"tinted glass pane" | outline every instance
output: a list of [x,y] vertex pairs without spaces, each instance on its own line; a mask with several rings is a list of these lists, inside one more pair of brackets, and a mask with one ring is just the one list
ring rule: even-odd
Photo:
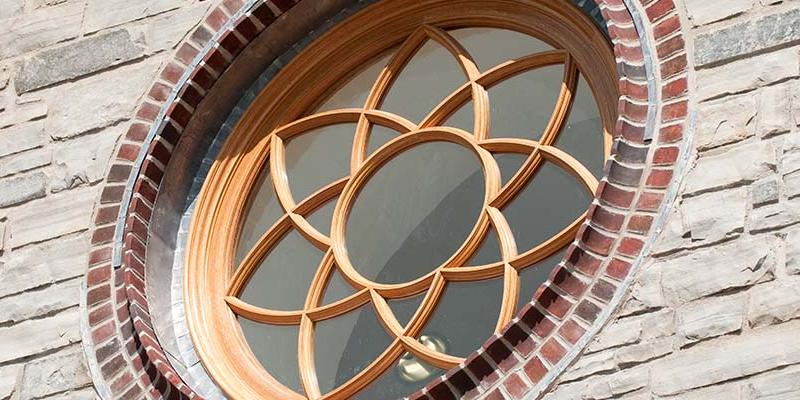
[[274,378],[287,387],[300,393],[304,393],[299,377],[297,350],[299,326],[281,326],[256,323],[243,318],[239,318],[244,335],[252,351],[262,365]]
[[424,291],[423,293],[404,299],[393,299],[387,300],[387,302],[399,323],[404,326],[408,323],[416,312],[424,298],[426,294]]
[[243,259],[252,248],[260,237],[282,216],[283,212],[276,198],[274,190],[272,186],[269,170],[270,169],[266,168],[254,186],[255,193],[249,203],[248,210],[245,214],[241,232],[240,240],[235,257],[235,265],[240,264]]
[[519,252],[524,252],[543,242],[565,228],[587,209],[591,199],[589,194],[575,178],[552,163],[545,162],[525,188],[502,210],[513,232]]
[[499,167],[503,184],[506,184],[516,173],[521,167],[527,159],[528,155],[513,153],[495,153],[493,155]]
[[400,115],[414,122],[419,122],[429,113],[447,96],[457,88],[466,82],[465,74],[453,56],[444,48],[434,41],[428,40],[417,52],[402,70],[385,98],[381,109]]
[[285,159],[290,188],[296,202],[300,202],[310,194],[330,183],[349,174],[350,155],[352,150],[353,137],[355,133],[355,124],[339,124],[319,128],[292,138],[285,143],[286,148]]
[[520,286],[517,305],[517,312],[526,304],[531,301],[536,291],[548,278],[554,267],[560,263],[564,255],[564,249],[532,266],[525,268],[519,272]]
[[478,250],[466,264],[469,266],[477,266],[502,261],[502,256],[500,248],[498,236],[494,228],[491,226]]
[[493,333],[497,322],[502,300],[503,290],[503,279],[493,279],[485,281],[469,282],[452,282],[447,284],[445,291],[430,320],[423,330],[423,335],[429,335],[445,341],[446,353],[454,356],[465,357],[480,347]]
[[392,399],[400,398],[414,393],[423,387],[437,376],[443,375],[446,371],[434,367],[408,354],[406,354],[379,377],[355,396],[354,399],[359,400]]
[[528,55],[553,49],[551,46],[542,41],[528,35],[508,30],[492,28],[464,28],[448,32],[461,43],[472,56],[479,68],[484,71],[489,69],[506,61],[522,57]]
[[241,299],[249,304],[276,310],[293,310],[302,309],[310,284],[324,254],[313,246],[298,233],[291,230],[267,256],[262,262],[242,293]]
[[322,234],[329,235],[333,215],[338,198],[334,198],[323,205],[323,206],[316,210],[306,218],[308,222]]
[[490,136],[494,138],[511,137],[539,140],[552,115],[560,90],[563,77],[563,66],[557,65],[537,69],[525,72],[505,80],[488,90],[491,110],[491,121]]
[[465,104],[443,122],[441,125],[458,128],[470,133],[474,133],[474,104],[470,101]]
[[405,282],[421,276],[434,269],[451,256],[456,249],[463,243],[476,222],[482,207],[485,188],[483,175],[477,156],[465,147],[447,142],[428,142],[406,150],[383,166],[365,185],[354,203],[346,229],[346,241],[350,259],[356,269],[368,279],[385,283]]
[[316,112],[347,108],[362,108],[364,105],[371,89],[381,70],[386,66],[394,51],[389,51],[371,63],[365,68],[350,79],[347,83],[337,90],[321,105],[317,108]]
[[324,305],[332,303],[342,299],[356,292],[349,283],[344,278],[338,268],[334,268],[332,275],[325,288],[323,296],[322,305]]
[[399,134],[398,132],[386,127],[379,125],[373,125],[371,129],[367,144],[367,156],[372,155],[375,151],[386,143],[397,137]]
[[579,161],[595,175],[598,179],[602,177],[604,164],[604,146],[603,127],[598,108],[590,88],[585,80],[581,76],[577,90],[575,100],[566,123],[556,143],[559,148],[567,152]]
[[382,352],[386,350],[392,341],[379,322],[370,303],[356,310],[335,318],[318,322],[315,329],[315,361],[318,379],[322,393],[326,393],[344,383],[360,372],[376,359]]

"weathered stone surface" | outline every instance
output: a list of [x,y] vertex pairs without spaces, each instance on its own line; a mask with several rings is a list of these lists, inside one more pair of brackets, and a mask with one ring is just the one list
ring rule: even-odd
[[746,20],[719,30],[703,33],[697,36],[695,40],[695,60],[698,66],[716,63],[800,40],[800,8],[790,8],[781,12],[764,16],[757,19]]
[[72,42],[67,45],[46,50],[24,59],[18,69],[15,79],[15,87],[18,93],[23,93],[82,76],[141,57],[144,52],[143,37],[133,37],[130,32],[124,29],[120,29],[112,32],[95,35],[83,40]]
[[785,283],[775,282],[771,284],[759,285],[752,289],[751,294],[750,306],[747,317],[749,325],[754,327],[779,323],[800,317],[800,286],[795,282]]
[[600,373],[612,371],[617,367],[614,357],[614,351],[605,351],[601,352],[588,354],[579,357],[575,364],[568,369],[561,378],[562,383],[576,380]]
[[631,392],[644,387],[650,383],[650,372],[648,368],[644,367],[635,367],[607,376],[599,377],[591,379],[587,386],[587,391],[583,394],[584,398],[605,399]]
[[19,365],[9,365],[11,366],[0,367],[0,399],[6,400],[10,398],[13,392],[21,366]]
[[40,118],[46,116],[48,112],[48,107],[46,103],[37,99],[26,99],[28,100],[19,101],[11,108],[0,114],[0,129],[10,127],[14,125]]
[[[79,34],[82,22],[84,3],[72,1],[57,6],[42,8],[26,14],[16,16],[4,22],[0,28],[0,59],[12,57],[35,49],[45,47],[75,37]],[[58,29],[54,29],[57,25]]]
[[29,123],[15,126],[6,129],[0,130],[0,157],[40,147],[46,144],[49,140],[44,131],[44,121],[34,121]]
[[730,190],[709,193],[683,200],[682,208],[685,220],[690,232],[692,242],[713,242],[732,237],[738,236],[743,231],[747,206],[748,192],[746,188],[739,188]]
[[794,275],[800,274],[800,227],[794,227],[787,233],[786,240],[786,246],[787,250],[786,259],[786,267],[787,273]]
[[680,394],[672,399],[689,400],[739,400],[740,389],[738,385],[734,383],[735,384],[729,384],[694,390]]
[[780,371],[750,380],[745,386],[745,400],[796,400],[800,391],[800,370],[795,368],[790,371]]
[[639,317],[642,321],[642,340],[645,341],[671,336],[675,334],[676,330],[675,319],[675,311],[669,308],[665,308],[661,310],[643,315]]
[[[11,230],[10,245],[15,248],[29,243],[38,242],[71,233],[87,230],[93,210],[94,201],[96,197],[96,189],[90,188],[82,190],[74,190],[49,196],[47,198],[34,203],[30,203],[16,211],[9,217],[9,225]],[[49,211],[43,214],[42,210]]]
[[[81,134],[91,130],[107,126],[132,116],[139,99],[153,78],[158,65],[152,62],[145,62],[123,67],[103,73],[97,74],[69,85],[60,85],[54,88],[41,91],[41,95],[47,98],[50,105],[50,115],[45,121],[47,131],[51,137],[61,139]],[[97,101],[96,93],[103,93],[103,101]]]
[[685,246],[685,239],[689,237],[689,229],[683,214],[680,203],[676,202],[673,206],[664,226],[655,243],[652,251],[656,254],[668,253]]
[[81,234],[75,236],[62,238],[11,252],[4,256],[5,265],[0,268],[0,298],[42,286],[81,276],[85,271],[88,259],[89,244],[87,238]]
[[29,174],[0,179],[0,208],[15,205],[32,200],[44,197],[46,190],[47,177],[42,171]]
[[25,364],[21,372],[18,384],[17,394],[19,399],[36,399],[77,388],[81,388],[91,383],[80,346],[77,345]]
[[761,206],[778,202],[779,198],[779,185],[778,181],[774,176],[755,183],[752,189],[752,199],[751,201],[754,207]]
[[[697,71],[697,94],[702,99],[716,98],[725,95],[751,91],[759,87],[800,75],[800,57],[796,49],[790,48],[734,62],[718,67]],[[753,68],[754,64],[758,64],[759,68]]]
[[12,17],[21,14],[23,10],[24,5],[22,0],[0,0],[0,19],[4,19]]
[[628,318],[615,321],[607,326],[592,342],[587,349],[587,352],[595,352],[622,345],[634,343],[638,341],[641,335],[641,320],[638,318]]
[[794,119],[792,116],[792,92],[795,88],[794,82],[779,85],[766,87],[762,89],[758,117],[758,134],[763,137],[788,132],[794,125]]
[[775,171],[776,167],[776,157],[774,145],[767,142],[755,141],[735,146],[713,155],[701,155],[690,172],[686,182],[685,194],[692,194],[749,183],[761,178]]
[[677,394],[684,391],[800,362],[800,335],[796,334],[800,328],[800,324],[792,322],[751,331],[746,335],[728,337],[700,344],[655,361],[651,366],[652,379],[651,384],[653,393],[663,396]]
[[722,245],[696,250],[691,253],[656,263],[653,267],[662,269],[662,285],[667,302],[678,305],[727,290],[750,286],[756,283],[770,280],[774,278],[776,258],[773,252],[775,246],[771,241],[763,239],[757,240],[750,238],[746,240],[738,240]]
[[686,0],[685,4],[688,16],[694,26],[703,25],[729,18],[736,15],[744,12],[753,7],[753,0],[731,0],[727,1],[724,7],[720,7],[717,3],[701,0]]
[[790,203],[781,203],[755,209],[749,214],[749,229],[751,233],[758,233],[777,229],[797,223],[800,218],[800,202],[792,202]]
[[742,329],[745,311],[745,296],[737,295],[711,298],[690,303],[678,309],[678,333],[682,346],[710,338],[738,331]]
[[644,267],[642,272],[633,284],[630,295],[623,306],[622,315],[628,315],[634,313],[638,313],[664,306],[665,302],[661,290],[661,282],[660,269],[652,268],[649,265]]
[[148,49],[152,52],[160,51],[173,48],[189,32],[193,29],[207,12],[210,5],[207,1],[202,3],[194,4],[183,8],[148,19],[146,25],[142,28],[148,33],[146,34]]
[[78,305],[80,283],[80,279],[74,279],[69,281],[46,287],[40,290],[35,290],[21,293],[17,295],[0,298],[0,325],[16,323],[32,318],[63,310]]
[[0,328],[0,363],[4,363],[43,352],[56,349],[76,343],[80,340],[78,323],[79,319],[79,310],[74,308],[50,317],[26,321],[6,328]]
[[50,164],[52,158],[51,153],[48,149],[35,149],[33,150],[27,151],[9,156],[3,158],[0,164],[0,178],[27,171]]
[[85,28],[87,33],[94,32],[106,28],[116,26],[121,24],[164,12],[177,8],[181,5],[181,1],[171,0],[145,0],[133,2],[124,0],[89,0],[86,7]]
[[640,364],[663,356],[673,351],[673,338],[663,338],[655,340],[623,347],[616,351],[614,358],[619,366],[623,368],[632,365]]
[[699,150],[703,150],[740,141],[754,135],[755,131],[756,107],[756,99],[750,95],[741,95],[733,97],[727,97],[718,101],[703,103],[699,106],[698,117],[698,123],[696,133],[696,144]]
[[47,396],[47,400],[97,400],[99,397],[92,388],[88,389],[84,389],[72,391],[67,392],[48,397]]
[[87,184],[98,182],[103,179],[116,142],[122,133],[124,126],[120,125],[93,135],[83,136],[70,140],[58,143],[55,147],[53,154],[53,179],[51,185],[51,191],[56,192]]

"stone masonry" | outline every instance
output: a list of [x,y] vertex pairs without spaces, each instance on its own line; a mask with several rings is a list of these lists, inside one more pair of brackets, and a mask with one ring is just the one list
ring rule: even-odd
[[94,399],[95,395],[80,342],[79,325],[79,288],[89,258],[89,228],[99,194],[98,185],[105,177],[117,144],[137,106],[176,47],[203,18],[214,2],[197,0],[0,0],[0,399]]
[[787,400],[800,398],[800,128],[800,2],[773,0],[686,0],[680,3],[688,49],[694,59],[693,106],[697,114],[691,166],[683,178],[680,194],[665,227],[621,310],[544,399],[664,399]]
[[[664,228],[619,311],[557,383],[546,399],[657,399],[800,400],[800,0],[678,0],[691,69],[691,110],[696,113],[692,160],[682,179],[681,191]],[[179,44],[220,0],[0,0],[0,400],[96,399],[80,340],[79,288],[88,263],[91,219],[100,201],[99,187],[134,113],[146,93]]]

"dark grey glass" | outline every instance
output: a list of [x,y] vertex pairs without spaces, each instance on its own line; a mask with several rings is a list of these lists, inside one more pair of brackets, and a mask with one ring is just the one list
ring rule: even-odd
[[360,108],[364,107],[368,95],[373,85],[379,74],[388,63],[391,57],[394,53],[394,49],[388,51],[371,63],[370,63],[361,71],[353,76],[349,81],[339,88],[322,104],[314,112],[330,111],[338,109],[351,108]]
[[540,286],[546,281],[556,265],[560,263],[564,256],[565,250],[562,250],[532,266],[526,268],[519,272],[520,288],[518,295],[517,312],[526,304],[532,300],[533,296]]
[[525,34],[509,30],[493,28],[463,28],[448,32],[471,54],[479,68],[483,71],[510,60],[553,49],[553,47],[540,40]]
[[490,138],[512,137],[539,140],[546,127],[553,113],[560,91],[563,78],[563,65],[545,67],[521,73],[502,82],[488,89],[491,112]]
[[386,332],[378,320],[371,304],[367,304],[356,310],[332,319],[321,321],[316,324],[314,337],[315,343],[314,353],[317,376],[321,391],[325,393],[334,389],[349,380],[365,368],[387,349],[392,340]]
[[527,159],[528,155],[513,153],[494,153],[493,155],[497,163],[501,173],[501,178],[504,185],[512,178],[521,167]]
[[298,233],[292,230],[283,238],[261,263],[242,293],[241,299],[249,304],[275,310],[297,310],[303,308],[310,284],[323,257],[323,253],[312,245]]
[[387,300],[387,303],[391,309],[399,323],[404,326],[408,324],[422,302],[427,292],[423,292],[423,293],[410,297],[402,299],[391,299]]
[[420,368],[424,368],[427,372],[426,378],[413,381],[403,377],[399,370],[398,363],[393,364],[390,368],[356,395],[352,399],[359,400],[396,399],[413,394],[427,384],[436,376],[442,375],[447,372],[432,366],[420,360],[415,357],[411,357],[412,362],[418,363]]
[[554,164],[545,162],[527,185],[502,211],[506,218],[514,235],[519,253],[525,252],[548,239],[565,228],[587,209],[591,200],[589,193],[577,179]]
[[338,198],[334,198],[312,213],[306,218],[309,223],[321,233],[325,235],[329,235],[334,211]]
[[299,393],[304,393],[299,376],[297,349],[299,330],[299,326],[295,325],[282,326],[257,323],[239,317],[239,319],[244,335],[253,353],[268,373],[283,385]]
[[248,211],[244,214],[242,228],[240,235],[240,239],[235,256],[235,265],[239,265],[246,255],[252,248],[263,234],[283,215],[283,211],[276,197],[273,187],[268,167],[266,167],[254,186],[255,192],[249,202]]
[[295,201],[300,202],[309,195],[336,180],[349,175],[349,170],[353,139],[355,132],[355,124],[336,124],[315,129],[306,133],[293,137],[285,143],[286,150],[285,157],[288,180]]
[[441,125],[458,128],[470,133],[474,133],[474,106],[471,100],[466,103],[444,121]]
[[418,123],[440,103],[443,99],[460,86],[466,82],[466,76],[454,56],[443,47],[434,41],[428,39],[402,70],[390,89],[380,109],[400,115],[414,122]]
[[449,282],[431,318],[423,330],[423,334],[435,337],[444,341],[447,354],[460,357],[465,357],[477,349],[492,335],[497,323],[503,295],[503,278],[472,282]]
[[383,283],[395,283],[406,282],[422,276],[436,268],[453,254],[463,243],[474,226],[482,209],[485,190],[484,177],[477,155],[465,147],[447,142],[427,142],[406,150],[383,166],[365,185],[354,203],[346,228],[346,243],[350,259],[355,269],[368,279]]
[[337,267],[335,267],[331,276],[325,288],[321,305],[333,303],[355,293],[355,291],[349,283],[345,279]]
[[502,261],[502,256],[498,237],[494,228],[490,227],[478,250],[466,264],[469,266],[477,266]]
[[599,179],[602,177],[605,162],[604,151],[604,130],[595,99],[585,79],[580,77],[573,105],[565,125],[556,143],[557,147],[568,153],[579,161]]
[[367,156],[371,155],[378,149],[385,144],[400,135],[398,132],[389,128],[376,124],[372,126],[368,139],[367,144]]

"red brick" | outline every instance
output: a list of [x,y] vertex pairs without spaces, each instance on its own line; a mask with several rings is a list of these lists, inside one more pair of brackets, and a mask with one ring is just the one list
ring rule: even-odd
[[630,270],[631,264],[625,261],[617,259],[614,259],[609,262],[606,272],[609,276],[618,280],[622,280],[626,278]]
[[682,54],[672,59],[664,62],[661,65],[662,79],[667,79],[679,73],[686,71],[687,63],[687,59],[685,54]]
[[680,20],[678,15],[674,15],[665,19],[660,22],[653,27],[653,33],[656,40],[660,40],[660,39],[673,33],[680,28]]
[[132,168],[131,165],[121,164],[115,164],[110,168],[109,173],[107,177],[107,181],[112,183],[117,182],[125,182],[129,179],[130,173]]
[[622,239],[618,248],[618,250],[621,254],[633,257],[638,256],[641,251],[643,246],[643,242],[640,239],[627,237]]
[[589,249],[596,253],[603,255],[608,255],[611,247],[615,239],[606,235],[590,227],[585,229],[581,239],[582,243]]
[[548,370],[543,363],[538,357],[534,357],[528,361],[523,370],[530,380],[535,384],[539,383],[543,377],[547,374]]
[[601,310],[598,306],[588,301],[584,300],[577,307],[574,314],[581,318],[588,323],[592,323],[595,321]]
[[664,85],[662,91],[662,96],[663,100],[668,100],[679,97],[685,95],[688,89],[688,78],[685,76],[674,80]]
[[678,35],[660,43],[657,47],[657,53],[659,58],[665,58],[685,49],[685,43],[682,35]]
[[110,265],[100,266],[91,268],[87,273],[86,277],[87,287],[91,288],[95,286],[106,282],[111,279],[111,275],[112,269]]
[[591,221],[595,224],[609,231],[618,232],[621,228],[625,218],[623,214],[613,212],[601,206],[592,206]]
[[531,305],[529,304],[524,307],[520,312],[520,321],[526,325],[532,332],[541,338],[543,338],[550,334],[555,327],[555,325],[540,311]]
[[631,232],[643,234],[648,233],[653,221],[653,217],[648,215],[633,215],[629,220],[627,228]]
[[219,31],[227,21],[229,17],[222,9],[221,7],[217,7],[207,16],[205,22],[207,26],[211,28],[211,31]]
[[656,149],[653,159],[653,165],[672,165],[676,162],[680,152],[680,148],[674,146],[672,147],[663,147]]
[[171,91],[172,91],[172,87],[164,84],[160,82],[155,82],[151,88],[148,94],[148,96],[152,99],[162,103],[167,100]]
[[546,360],[552,364],[556,364],[562,359],[566,352],[563,346],[562,346],[557,342],[553,339],[551,339],[544,343],[541,349],[541,354]]
[[637,209],[644,211],[657,211],[661,205],[663,200],[663,193],[645,192],[640,195],[639,200],[637,204]]
[[141,123],[133,123],[129,128],[125,138],[132,141],[143,142],[146,138],[150,128],[148,125]]
[[160,110],[160,106],[148,102],[146,102],[141,105],[136,115],[137,118],[145,121],[152,122],[156,119]]
[[672,179],[673,175],[673,170],[652,170],[649,175],[646,182],[646,186],[653,188],[666,188],[670,183]]
[[561,296],[549,287],[542,287],[537,296],[537,303],[539,304],[551,314],[558,319],[563,319],[566,315],[572,305],[568,300]]
[[531,389],[526,382],[520,377],[519,373],[514,373],[506,378],[503,384],[507,392],[515,398],[520,399]]
[[600,197],[600,199],[613,206],[620,208],[629,208],[633,200],[634,194],[633,192],[627,191],[608,184],[601,184],[602,190]]
[[136,160],[139,154],[140,146],[135,144],[123,143],[120,148],[117,154],[118,159],[132,162]]
[[604,303],[608,303],[612,298],[616,290],[616,286],[606,281],[602,280],[598,280],[593,286],[592,289],[591,294],[595,297],[600,300]]
[[661,127],[659,134],[659,141],[663,143],[671,143],[679,141],[683,138],[683,123],[669,126]]
[[680,102],[671,104],[663,106],[662,111],[662,122],[668,122],[687,117],[688,111],[688,101],[682,101]]
[[600,266],[601,262],[597,259],[582,249],[574,246],[567,254],[567,261],[579,271],[584,274],[591,277],[595,276]]
[[200,52],[193,46],[187,42],[182,45],[176,53],[175,58],[179,61],[188,66],[192,63],[195,58]]
[[184,67],[175,62],[170,62],[164,69],[161,74],[161,78],[168,82],[173,83],[171,84],[176,85],[179,81],[184,72]]
[[571,296],[576,298],[580,296],[584,293],[586,286],[582,281],[572,274],[564,267],[560,267],[554,271],[551,281],[554,284]]
[[101,225],[110,223],[116,221],[119,213],[119,205],[104,207],[98,210],[95,218],[95,222],[97,225]]
[[674,5],[673,0],[657,0],[647,7],[646,13],[651,22],[655,21],[660,18],[664,16],[674,9]]
[[559,335],[569,343],[574,345],[585,333],[585,329],[570,319],[563,324],[559,330]]

